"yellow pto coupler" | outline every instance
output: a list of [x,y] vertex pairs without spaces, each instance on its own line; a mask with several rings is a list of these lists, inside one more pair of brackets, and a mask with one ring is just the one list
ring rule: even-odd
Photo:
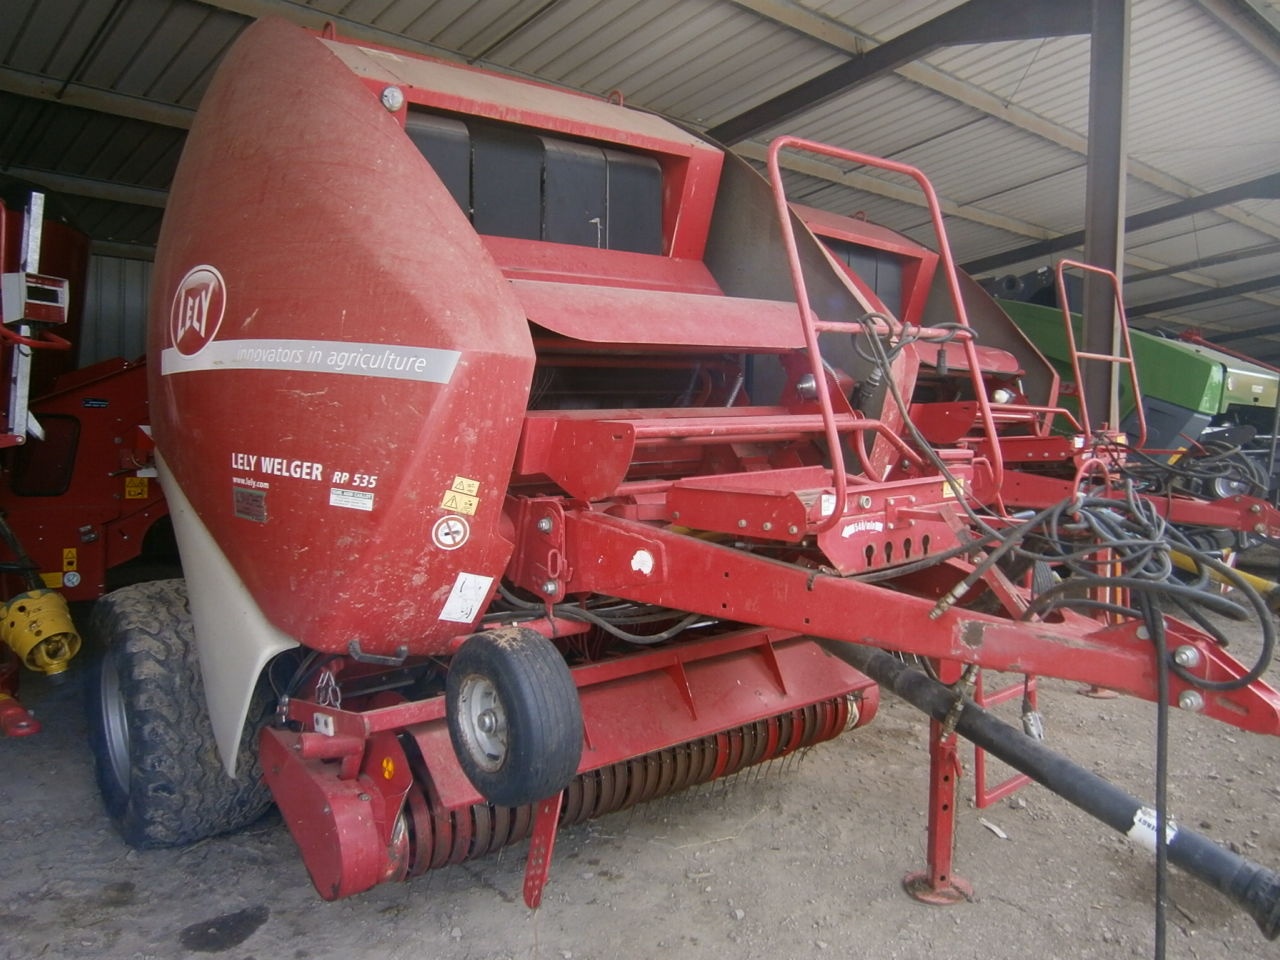
[[0,623],[0,638],[27,668],[53,678],[62,676],[80,648],[82,641],[73,624],[65,598],[61,593],[51,589],[35,589],[12,598],[4,608],[3,619]]

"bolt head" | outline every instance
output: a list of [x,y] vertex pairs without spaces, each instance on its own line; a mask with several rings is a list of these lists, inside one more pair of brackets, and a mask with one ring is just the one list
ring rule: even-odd
[[1198,692],[1191,690],[1187,690],[1180,694],[1178,700],[1178,705],[1181,709],[1193,712],[1200,712],[1204,707],[1204,699]]
[[858,499],[858,506],[862,509],[869,509],[872,505],[872,498],[867,495],[861,495]]
[[1193,668],[1199,665],[1201,661],[1201,656],[1200,652],[1196,647],[1188,645],[1179,646],[1174,652],[1173,657],[1175,663],[1185,668]]
[[798,527],[795,525],[788,525],[788,532],[790,535],[794,535],[798,533]]
[[748,527],[748,522],[744,519],[740,519],[737,523],[738,528],[742,529]]
[[536,526],[538,530],[543,533],[550,533],[554,527],[553,520],[549,517],[542,517],[537,522]]
[[555,595],[558,590],[558,583],[554,580],[546,580],[542,585],[542,592],[549,596]]
[[390,112],[397,112],[404,106],[405,100],[404,93],[400,88],[393,86],[388,86],[381,91],[380,99],[383,106]]

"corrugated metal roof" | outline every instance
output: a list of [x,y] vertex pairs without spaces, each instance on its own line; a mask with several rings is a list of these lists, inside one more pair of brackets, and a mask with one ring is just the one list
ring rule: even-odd
[[[634,105],[665,112],[692,126],[712,126],[961,5],[961,0],[478,0],[308,0],[307,4],[253,0],[5,0],[5,34],[0,39],[0,168],[44,174],[84,194],[71,205],[96,238],[147,243],[154,239],[157,211],[149,200],[168,185],[186,125],[216,63],[253,12],[283,11],[312,27],[333,16],[341,30],[369,41],[425,49],[601,95],[617,89]],[[1077,36],[943,47],[776,124],[773,132],[787,132],[917,164],[932,178],[946,205],[953,244],[960,262],[1022,247],[1028,241],[1078,230],[1083,225],[1090,39]],[[1276,172],[1280,124],[1280,40],[1263,26],[1229,27],[1232,0],[1133,0],[1128,144],[1132,160],[1126,192],[1129,213],[1157,209],[1183,198]],[[1171,267],[1280,238],[1280,200],[1247,200],[1150,228],[1129,237],[1131,271]],[[900,185],[868,170],[850,179],[837,163],[826,177],[794,175],[787,179],[796,199],[913,231],[926,219],[918,203],[904,200]],[[1156,290],[1203,290],[1276,271],[1275,258],[1252,257],[1135,284],[1134,294],[1151,301]],[[1279,289],[1178,312],[1181,319],[1212,315],[1216,324],[1280,309]],[[998,270],[1045,264],[1044,256]],[[745,149],[757,156],[767,134]]]
[[1268,240],[1264,235],[1210,213],[1199,214],[1184,221],[1191,226],[1175,234],[1171,233],[1162,238],[1148,237],[1150,231],[1139,231],[1129,248],[1133,253],[1169,264],[1187,263],[1224,250],[1243,250]]

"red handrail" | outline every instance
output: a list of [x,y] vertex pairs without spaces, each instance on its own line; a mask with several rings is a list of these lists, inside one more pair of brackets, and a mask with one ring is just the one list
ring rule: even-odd
[[[1087,406],[1087,399],[1080,363],[1081,359],[1102,361],[1114,365],[1128,365],[1139,429],[1136,447],[1141,450],[1146,447],[1147,427],[1130,335],[1119,280],[1115,272],[1103,267],[1063,258],[1054,266],[1058,299],[1063,310],[1069,353],[1076,384],[1081,423],[1086,433],[1094,430]],[[1100,275],[1109,279],[1112,290],[1117,324],[1125,351],[1124,355],[1083,352],[1078,349],[1073,326],[1070,306],[1065,285],[1065,271],[1068,267]],[[1119,423],[1109,425],[1113,429],[1119,430]]]
[[[957,269],[948,242],[939,202],[932,185],[920,170],[905,164],[793,136],[782,136],[773,140],[768,150],[767,165],[786,250],[807,350],[816,386],[828,446],[831,452],[836,501],[834,510],[818,529],[825,530],[833,526],[843,514],[847,504],[847,477],[843,451],[839,444],[832,404],[817,338],[819,330],[847,329],[859,333],[870,326],[824,322],[815,319],[809,301],[778,158],[782,150],[790,148],[905,175],[915,181],[925,196],[938,243],[938,250],[958,324],[970,328],[960,288]],[[969,366],[984,432],[988,440],[995,488],[999,489],[1003,482],[1003,465],[994,418],[981,377],[981,367],[971,335],[961,338]],[[841,279],[852,290],[852,282],[840,274]]]

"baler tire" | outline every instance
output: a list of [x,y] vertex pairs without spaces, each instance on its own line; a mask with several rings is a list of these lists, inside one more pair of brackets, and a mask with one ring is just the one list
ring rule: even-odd
[[[451,661],[446,678],[446,716],[455,754],[466,776],[488,802],[501,806],[517,807],[546,799],[561,791],[577,773],[583,746],[582,712],[577,689],[563,657],[551,642],[531,629],[513,628],[477,634],[466,640]],[[493,737],[476,731],[479,713],[497,714],[500,724]]]
[[100,647],[89,674],[86,703],[96,779],[112,824],[132,848],[147,849],[180,846],[242,828],[262,816],[272,802],[262,774],[257,747],[258,733],[270,715],[270,699],[264,683],[255,692],[237,756],[237,778],[228,777],[218,752],[205,697],[184,579],[136,583],[103,596],[95,605],[90,632]]

